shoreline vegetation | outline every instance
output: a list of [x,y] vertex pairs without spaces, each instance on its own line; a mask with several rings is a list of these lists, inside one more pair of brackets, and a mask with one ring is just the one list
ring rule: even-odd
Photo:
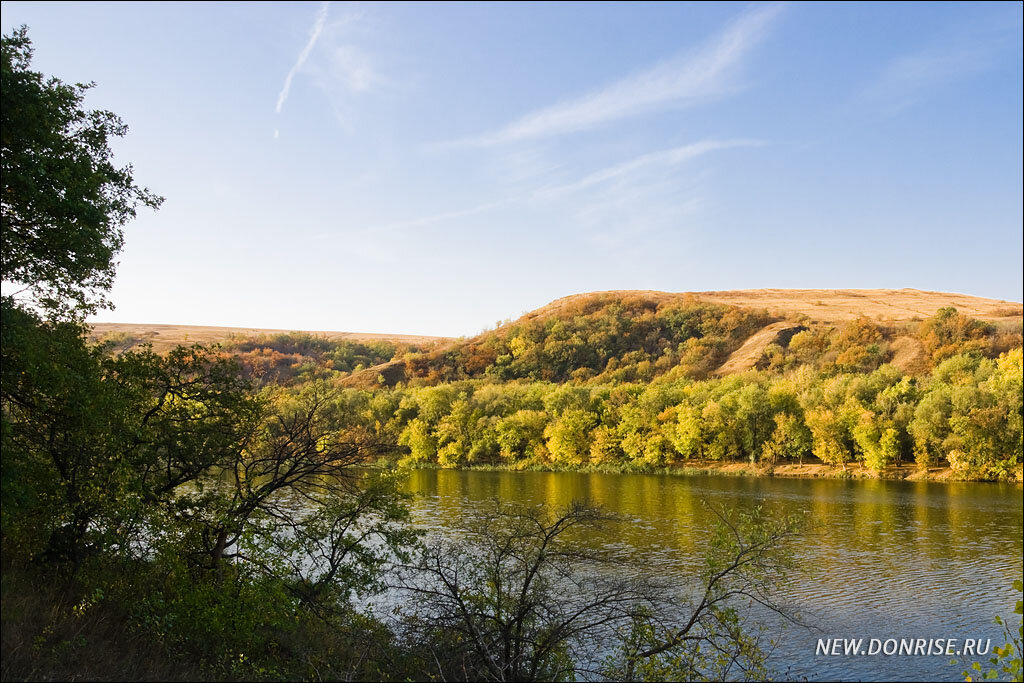
[[[845,469],[819,462],[777,464],[773,466],[739,462],[691,461],[657,468],[637,468],[604,466],[570,467],[546,467],[536,466],[518,467],[505,464],[493,464],[469,465],[458,467],[453,471],[540,472],[558,472],[610,474],[642,474],[686,477],[693,476],[768,477],[806,479],[869,479],[895,481],[961,483],[1006,483],[1024,485],[1024,472],[1020,467],[1010,478],[998,481],[959,478],[951,467],[932,467],[922,470],[913,465],[890,466],[879,472],[859,463],[850,464]],[[413,469],[434,470],[454,469],[425,464],[413,466]]]
[[[443,468],[482,466],[516,469],[655,471],[671,468],[773,476],[1022,481],[1021,324],[1015,317],[994,321],[971,317],[952,307],[941,307],[929,318],[894,323],[859,316],[831,323],[801,317],[780,321],[777,314],[655,293],[613,295],[600,293],[557,302],[478,336],[441,346],[413,347],[379,341],[366,343],[301,333],[233,337],[205,350],[233,364],[261,391],[299,396],[315,387],[333,394],[335,426],[392,446],[392,458],[403,465],[435,464]],[[124,357],[148,348],[147,341],[123,333],[100,340],[110,354]]]

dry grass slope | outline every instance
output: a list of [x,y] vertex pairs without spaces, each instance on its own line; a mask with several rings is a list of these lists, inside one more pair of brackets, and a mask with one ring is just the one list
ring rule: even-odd
[[740,348],[733,352],[729,357],[713,374],[721,376],[740,373],[753,368],[761,358],[767,346],[778,341],[783,338],[787,344],[793,333],[806,328],[791,322],[777,322],[768,325],[749,337]]
[[161,354],[180,344],[207,344],[224,342],[234,337],[272,335],[291,332],[305,332],[332,340],[344,340],[358,342],[383,341],[401,344],[424,345],[448,341],[450,338],[418,335],[361,333],[326,331],[313,331],[255,328],[176,325],[119,323],[91,323],[93,335],[96,340],[108,335],[122,335],[138,340],[134,343],[152,343],[154,351]]
[[555,315],[569,304],[588,298],[635,296],[651,299],[661,303],[681,303],[691,299],[749,308],[766,309],[779,317],[793,318],[805,315],[810,323],[832,323],[854,319],[862,315],[878,320],[893,322],[901,322],[930,317],[943,307],[951,306],[972,317],[993,321],[1020,319],[1024,312],[1022,303],[978,297],[963,294],[926,291],[914,289],[751,289],[740,290],[673,293],[648,290],[616,290],[573,295],[561,298],[524,316],[529,318]]

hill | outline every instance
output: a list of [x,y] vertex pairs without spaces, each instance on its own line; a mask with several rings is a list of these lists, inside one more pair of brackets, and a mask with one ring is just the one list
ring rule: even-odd
[[572,295],[557,300],[524,316],[528,318],[552,315],[578,302],[601,297],[639,296],[663,304],[684,302],[690,299],[745,308],[766,309],[775,316],[784,318],[806,316],[810,322],[832,323],[850,320],[863,316],[890,322],[913,321],[933,316],[942,307],[955,307],[962,313],[978,319],[994,321],[1019,320],[1024,312],[1021,303],[960,294],[909,289],[750,289],[738,290],[673,293],[648,290],[615,290]]
[[[643,290],[618,290],[566,296],[473,338],[442,344],[427,352],[411,354],[353,374],[344,384],[369,388],[401,382],[434,383],[486,376],[502,381],[524,379],[554,381],[648,381],[660,375],[699,377],[734,374],[754,368],[783,370],[802,364],[839,366],[843,371],[869,371],[888,361],[909,373],[926,372],[938,359],[968,347],[990,356],[1020,344],[1022,307],[1019,303],[959,294],[906,289],[888,290],[757,289],[747,290],[674,293]],[[942,314],[943,322],[927,323]],[[956,318],[947,316],[955,308]]]
[[405,345],[426,346],[439,342],[451,341],[451,338],[419,335],[322,331],[303,331],[279,329],[158,324],[113,323],[91,323],[94,339],[106,339],[112,341],[118,346],[130,346],[146,343],[151,343],[155,352],[162,353],[178,345],[223,343],[248,338],[266,338],[297,333],[311,335],[333,341],[368,342],[386,342]]
[[646,381],[664,375],[698,378],[736,374],[755,368],[783,371],[799,365],[836,366],[844,371],[869,371],[888,361],[910,375],[925,372],[944,356],[968,348],[990,356],[1020,344],[1021,303],[958,294],[907,289],[893,290],[760,289],[677,293],[642,290],[603,291],[563,297],[478,336],[458,339],[415,335],[294,331],[248,328],[108,323],[93,324],[93,334],[122,350],[147,341],[159,353],[179,344],[219,342],[254,372],[289,381],[320,366],[341,373],[344,386],[368,388],[406,383],[429,384],[482,377],[497,381],[534,380],[561,382]]

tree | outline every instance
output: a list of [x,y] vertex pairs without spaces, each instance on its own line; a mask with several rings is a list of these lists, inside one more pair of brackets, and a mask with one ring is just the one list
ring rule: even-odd
[[395,586],[411,596],[400,629],[437,669],[430,673],[442,680],[520,681],[598,679],[620,680],[669,679],[719,679],[739,668],[752,677],[764,672],[764,657],[756,630],[749,629],[734,607],[737,600],[752,600],[786,615],[772,597],[772,588],[791,565],[786,545],[798,528],[796,520],[768,521],[759,508],[747,515],[720,515],[721,522],[712,535],[697,594],[688,602],[671,589],[637,573],[631,563],[609,552],[578,543],[577,536],[618,519],[591,505],[576,501],[563,510],[496,503],[461,528],[463,541],[437,543],[427,547],[413,564],[402,567]]
[[[348,677],[360,667],[367,648],[346,648],[340,668],[329,644],[345,632],[387,643],[380,621],[353,612],[350,595],[374,591],[391,554],[402,558],[418,536],[408,525],[406,499],[392,475],[364,475],[352,470],[376,452],[378,446],[337,413],[344,407],[323,383],[308,378],[304,390],[290,393],[273,385],[259,391],[231,357],[216,348],[180,347],[160,356],[148,348],[116,354],[88,339],[84,316],[105,305],[124,226],[140,204],[156,208],[161,199],[134,184],[131,167],[116,168],[107,142],[127,130],[115,114],[81,108],[87,85],[70,86],[30,70],[31,48],[25,28],[3,37],[2,108],[2,279],[23,288],[0,305],[0,380],[2,535],[5,578],[9,567],[29,566],[40,584],[58,579],[78,612],[106,600],[119,616],[163,646],[236,678],[295,677],[275,668],[281,664],[308,676]],[[313,346],[313,340],[294,339],[293,346]]]
[[934,316],[921,323],[918,335],[933,365],[960,353],[984,353],[990,349],[991,343],[988,337],[996,331],[992,324],[977,320],[960,313],[954,307],[945,307],[939,309]]
[[163,199],[134,183],[132,166],[116,167],[109,142],[128,133],[126,124],[112,112],[83,108],[85,94],[94,84],[68,84],[30,69],[32,49],[26,26],[2,37],[2,98],[0,140],[0,275],[4,281],[19,284],[27,301],[50,312],[84,315],[106,306],[105,292],[111,287],[116,267],[115,258],[123,243],[122,227],[135,216],[139,205],[157,209]]
[[[234,558],[233,548],[247,535],[260,535],[261,526],[268,520],[285,525],[294,532],[301,520],[314,520],[303,511],[310,507],[328,510],[358,494],[357,480],[350,468],[365,463],[371,455],[382,451],[383,446],[363,440],[335,427],[327,413],[334,393],[317,380],[296,397],[278,397],[272,401],[255,401],[256,411],[250,422],[240,415],[236,419],[238,425],[251,424],[244,439],[232,442],[232,447],[212,451],[192,480],[203,485],[191,487],[178,483],[164,503],[169,512],[161,524],[167,529],[172,527],[179,536],[178,542],[199,566],[222,572],[224,561]],[[213,421],[205,416],[200,418],[205,425]]]
[[197,347],[180,347],[163,358],[146,350],[110,357],[102,346],[87,344],[80,324],[43,322],[26,310],[3,308],[4,365],[0,402],[3,408],[3,459],[4,531],[6,543],[16,539],[22,556],[44,556],[55,564],[69,563],[73,572],[86,555],[116,547],[125,548],[125,538],[134,537],[153,506],[164,504],[248,445],[265,410],[231,360]]
[[785,412],[775,413],[773,419],[775,427],[771,437],[764,445],[762,453],[764,459],[774,465],[777,460],[798,460],[802,464],[804,455],[812,449],[812,440],[811,433],[801,419],[795,415]]

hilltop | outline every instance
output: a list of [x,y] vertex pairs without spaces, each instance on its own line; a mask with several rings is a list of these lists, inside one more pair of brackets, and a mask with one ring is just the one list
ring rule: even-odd
[[[407,382],[431,384],[480,376],[502,381],[525,379],[551,381],[648,381],[663,374],[698,378],[736,374],[754,368],[784,370],[799,365],[836,365],[845,371],[868,371],[888,361],[911,375],[924,372],[953,349],[971,348],[990,356],[1020,344],[1021,303],[958,294],[907,289],[891,290],[759,289],[676,293],[645,290],[604,291],[566,296],[471,338],[173,325],[94,323],[93,334],[122,350],[145,342],[161,353],[180,343],[218,343],[260,373],[286,380],[318,366],[344,373],[343,385],[368,388]],[[934,317],[955,308],[958,317],[936,324]]]
[[[645,290],[615,290],[566,296],[472,338],[440,343],[430,350],[397,358],[354,374],[343,383],[365,388],[411,381],[433,383],[485,376],[504,381],[522,379],[557,381],[647,381],[659,375],[702,377],[731,375],[755,368],[783,370],[799,365],[838,365],[842,370],[869,371],[888,361],[909,374],[925,373],[938,359],[968,347],[990,356],[1020,344],[1021,303],[958,294],[910,289],[890,290],[758,289],[676,293]],[[927,322],[955,308],[958,316],[941,322]]]
[[106,339],[121,347],[129,347],[149,342],[157,353],[165,352],[178,345],[224,343],[229,343],[235,340],[255,338],[269,338],[280,335],[299,334],[311,335],[332,341],[367,342],[380,342],[416,346],[426,346],[439,342],[451,341],[452,338],[424,335],[298,330],[213,326],[120,323],[90,323],[94,339]]
[[641,297],[661,304],[682,303],[690,299],[745,308],[765,309],[777,317],[793,317],[806,316],[810,322],[829,323],[851,320],[863,316],[889,322],[901,322],[918,320],[933,316],[942,307],[955,307],[962,313],[978,319],[996,321],[1020,319],[1024,311],[1021,303],[973,296],[964,294],[905,289],[757,289],[674,293],[651,290],[613,290],[572,295],[560,298],[522,317],[529,318],[553,315],[578,302],[609,297]]

